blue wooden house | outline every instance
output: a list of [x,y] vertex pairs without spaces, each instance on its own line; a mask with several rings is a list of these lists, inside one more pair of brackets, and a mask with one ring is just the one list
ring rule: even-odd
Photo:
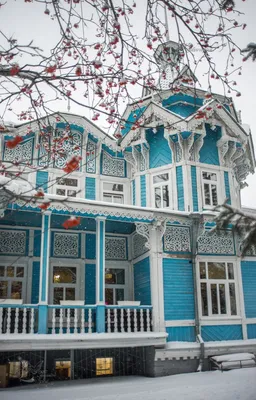
[[[138,102],[128,106],[116,134],[117,140],[109,136],[85,117],[60,112],[49,116],[40,122],[49,135],[42,137],[37,122],[25,123],[11,128],[1,134],[1,155],[6,171],[5,176],[22,184],[26,180],[37,190],[42,187],[50,204],[47,210],[41,211],[40,200],[15,196],[9,200],[4,186],[0,190],[2,215],[0,221],[0,363],[9,363],[13,371],[21,359],[27,365],[39,365],[45,377],[83,378],[104,375],[121,375],[138,374],[154,376],[197,370],[200,363],[206,368],[209,356],[226,352],[256,351],[256,254],[253,248],[247,257],[241,258],[240,240],[231,229],[215,233],[213,208],[227,199],[232,206],[240,208],[240,191],[248,174],[254,172],[255,162],[251,134],[247,127],[242,125],[231,99],[216,94],[206,101],[209,93],[188,84],[181,84],[178,89],[164,89],[156,93],[147,94]],[[45,139],[50,143],[64,134],[68,125],[72,137],[64,137],[62,149],[51,158],[45,150]],[[67,174],[62,169],[73,154],[82,157],[77,171]],[[80,218],[79,226],[66,230],[62,224],[71,216]],[[14,149],[10,149],[6,144],[14,134],[24,138]],[[192,76],[187,68],[181,78]]]

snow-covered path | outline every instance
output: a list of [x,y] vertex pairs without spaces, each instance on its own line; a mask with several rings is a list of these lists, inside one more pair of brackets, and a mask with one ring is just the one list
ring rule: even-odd
[[218,371],[178,375],[169,377],[157,378],[134,377],[114,378],[108,378],[89,380],[67,382],[59,382],[43,385],[1,390],[0,395],[0,400],[184,400],[256,400],[256,367],[251,369],[237,370],[222,373]]

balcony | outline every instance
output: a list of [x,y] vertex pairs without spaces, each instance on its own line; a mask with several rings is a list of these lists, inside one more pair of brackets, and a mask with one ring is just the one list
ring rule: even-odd
[[[0,350],[5,351],[12,349],[17,349],[24,350],[28,347],[33,349],[54,348],[57,344],[59,348],[79,347],[84,348],[96,348],[104,346],[111,347],[127,347],[133,345],[160,345],[165,343],[166,332],[153,332],[152,315],[152,306],[100,306],[104,313],[105,323],[103,330],[99,331],[98,326],[98,319],[97,315],[99,305],[52,305],[6,304],[0,304]],[[46,332],[40,332],[40,320],[42,312],[47,314],[47,327]]]

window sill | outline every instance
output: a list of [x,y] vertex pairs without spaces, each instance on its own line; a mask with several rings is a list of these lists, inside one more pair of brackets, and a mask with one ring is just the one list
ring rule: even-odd
[[218,316],[216,317],[201,317],[200,320],[200,324],[201,326],[210,325],[232,325],[241,324],[242,322],[242,317],[240,316]]

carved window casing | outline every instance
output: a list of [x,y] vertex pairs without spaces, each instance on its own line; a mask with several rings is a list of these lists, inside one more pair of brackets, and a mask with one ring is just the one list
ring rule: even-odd
[[167,226],[166,229],[164,236],[164,251],[167,252],[186,252],[186,253],[191,251],[190,232],[189,227],[171,226]]
[[0,233],[0,254],[19,255],[25,255],[26,253],[26,231],[20,231],[1,230]]
[[72,257],[76,258],[79,257],[79,234],[73,233],[59,233],[55,232],[54,234],[53,247],[53,256],[56,257]]
[[105,256],[106,260],[126,260],[127,258],[126,238],[116,237],[106,237],[105,240]]

